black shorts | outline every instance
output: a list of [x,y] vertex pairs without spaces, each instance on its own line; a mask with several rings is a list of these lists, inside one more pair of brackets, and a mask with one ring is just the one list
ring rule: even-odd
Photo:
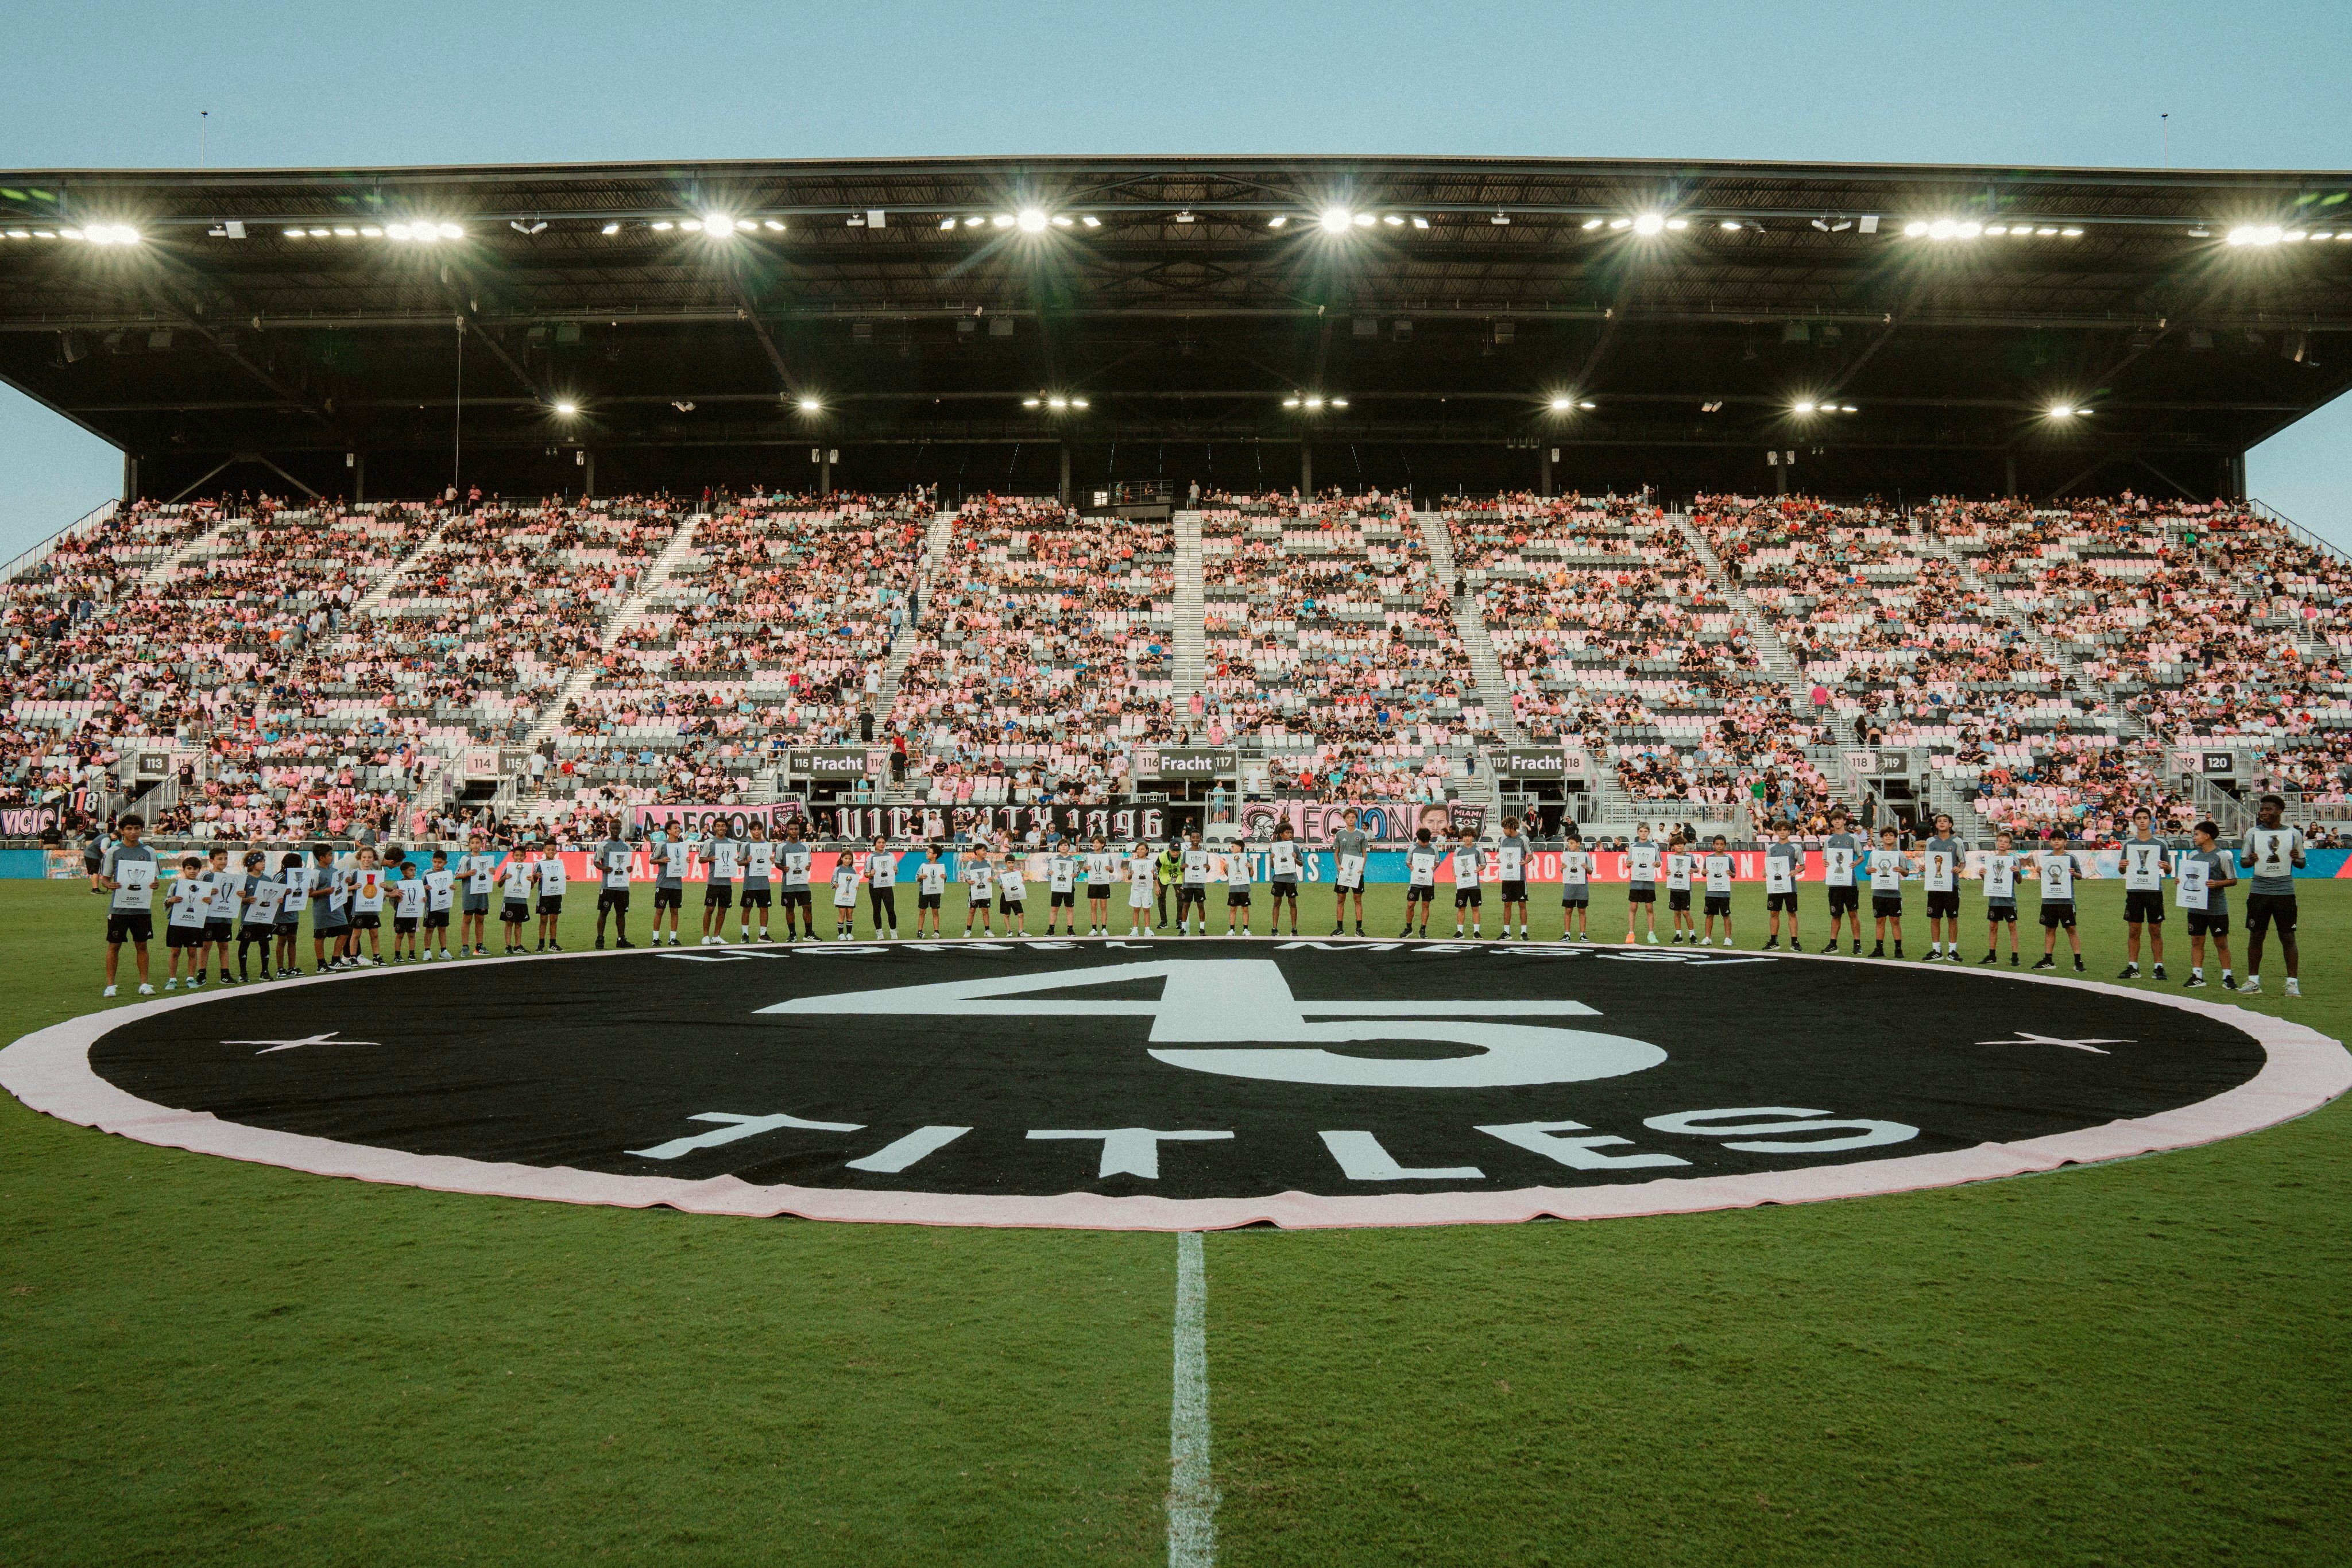
[[2046,930],[2054,930],[2062,926],[2071,930],[2076,924],[2075,907],[2072,901],[2053,901],[2042,904],[2040,912],[2040,925]]
[[204,937],[205,941],[225,943],[230,939],[232,933],[230,922],[224,920],[208,920],[204,926]]
[[1090,902],[1101,902],[1108,901],[1111,894],[1111,887],[1108,884],[1098,884],[1089,883],[1087,888],[1087,896]]
[[1249,888],[1228,888],[1227,901],[1229,907],[1246,906],[1251,904],[1252,893]]
[[2219,911],[2185,911],[2187,932],[2191,937],[2210,935],[2218,937],[2229,936],[2230,930],[2230,919],[2226,908]]
[[1066,907],[1074,908],[1076,901],[1075,890],[1049,891],[1049,907],[1057,909]]
[[1731,912],[1731,896],[1727,894],[1710,893],[1705,895],[1704,912],[1707,916],[1722,915],[1727,919]]
[[[773,893],[771,887],[764,885],[756,888],[747,885],[742,891],[740,901],[742,907],[746,909],[756,907],[764,909],[772,907]],[[791,903],[791,896],[788,892],[785,895],[785,903]]]
[[1295,902],[1299,885],[1295,879],[1280,879],[1272,882],[1270,885],[1271,896],[1276,900],[1289,899]]
[[703,902],[705,907],[729,908],[732,904],[733,889],[731,883],[713,883],[706,885]]
[[381,911],[354,911],[351,915],[350,924],[352,931],[381,929]]
[[166,925],[165,946],[169,948],[194,948],[204,946],[206,942],[201,926]]
[[1690,889],[1668,889],[1668,900],[1670,911],[1678,912],[1687,912],[1692,906],[1692,893]]
[[1434,891],[1433,886],[1409,885],[1407,889],[1406,897],[1409,904],[1416,901],[1433,902]]
[[1179,909],[1184,908],[1189,903],[1205,903],[1205,887],[1187,884],[1178,884],[1176,891]]
[[1945,891],[1929,891],[1926,895],[1926,911],[1929,918],[1947,917],[1957,919],[1959,913],[1959,895],[1956,889]]
[[936,910],[941,907],[942,895],[939,894],[918,894],[918,910]]
[[603,888],[599,892],[597,906],[599,912],[613,911],[625,913],[629,909],[631,894],[629,890]]
[[856,911],[855,902],[846,905],[836,904],[833,905],[834,911],[837,924],[845,925],[854,923]]
[[275,929],[278,936],[290,939],[299,936],[300,925],[299,916],[298,915],[281,918]]
[[1874,894],[1872,901],[1874,917],[1900,917],[1903,908],[1902,894]]
[[1571,884],[1563,884],[1561,904],[1564,908],[1584,908],[1589,906],[1589,883],[1579,883]]
[[2161,890],[2126,890],[2125,917],[2128,924],[2161,925],[2166,917],[2166,907]]
[[[808,887],[784,888],[781,894],[782,904],[786,906],[813,907],[813,893]],[[757,901],[761,906],[765,907],[767,903],[766,895],[761,894]],[[747,904],[751,902],[751,895],[746,894]]]
[[394,927],[396,935],[415,933],[419,925],[418,917],[394,915]]
[[1988,903],[1986,912],[1989,924],[1995,925],[2005,923],[2013,926],[2017,924],[2018,915],[2017,909],[2013,903]]
[[449,911],[444,910],[428,912],[424,918],[424,925],[426,929],[446,930],[450,925]]
[[273,940],[278,929],[274,922],[266,925],[248,922],[239,925],[237,938],[240,947],[258,944],[267,944]]
[[1024,900],[1018,898],[1005,897],[999,900],[999,912],[1007,915],[1017,915],[1024,913]]
[[683,887],[660,887],[656,886],[654,896],[654,908],[657,911],[666,908],[675,910],[681,908],[683,901]]
[[152,910],[126,909],[109,913],[106,939],[110,945],[127,941],[143,944],[152,939]]
[[527,901],[508,900],[503,904],[501,915],[502,924],[518,925],[524,923],[530,916],[530,907]]
[[1527,884],[1524,880],[1506,880],[1500,882],[1498,898],[1505,904],[1528,902]]
[[2250,936],[2262,936],[2274,924],[2282,939],[2295,936],[2298,918],[2298,902],[2295,894],[2250,894],[2246,900],[2246,927]]
[[1859,912],[1859,889],[1853,885],[1831,885],[1826,888],[1827,908],[1832,917],[1843,913]]
[[1483,908],[1483,886],[1465,887],[1457,886],[1454,893],[1454,907],[1458,909],[1467,907]]
[[489,894],[468,892],[463,895],[462,914],[468,915],[487,915],[490,900]]
[[320,939],[340,938],[351,929],[349,914],[331,915],[322,910],[320,917],[315,920],[313,927],[313,936]]
[[1771,893],[1767,894],[1768,911],[1774,913],[1785,911],[1792,915],[1798,912],[1799,904],[1799,894],[1793,891],[1783,893]]
[[1655,889],[1654,884],[1649,886],[1629,887],[1626,896],[1629,904],[1655,904]]
[[543,894],[537,900],[537,913],[542,916],[559,915],[562,912],[564,895],[559,894]]

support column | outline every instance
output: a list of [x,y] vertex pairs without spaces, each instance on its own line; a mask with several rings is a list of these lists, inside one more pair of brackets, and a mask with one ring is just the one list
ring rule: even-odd
[[824,449],[820,465],[820,496],[829,497],[832,492],[831,470],[835,450],[828,447]]
[[1301,467],[1300,490],[1304,496],[1311,497],[1314,492],[1311,444],[1301,441]]
[[1540,495],[1548,499],[1555,495],[1553,467],[1557,450],[1547,445],[1542,448],[1542,458],[1540,467]]
[[1069,447],[1065,441],[1059,447],[1059,477],[1058,498],[1066,505],[1070,501],[1072,493],[1071,455]]
[[140,465],[137,456],[126,449],[123,454],[121,503],[126,508],[138,500],[140,496]]
[[366,455],[363,451],[353,454],[353,501],[356,506],[366,501]]
[[2005,478],[2005,497],[2014,499],[2017,495],[2017,466],[2014,452],[2004,453]]
[[1778,493],[1784,496],[1788,493],[1789,488],[1788,476],[1790,465],[1784,464],[1775,465],[1776,481]]
[[583,449],[583,499],[593,498],[595,492],[595,458],[593,450]]
[[2244,453],[2232,454],[2226,461],[2225,472],[2229,500],[2245,500],[2247,488]]

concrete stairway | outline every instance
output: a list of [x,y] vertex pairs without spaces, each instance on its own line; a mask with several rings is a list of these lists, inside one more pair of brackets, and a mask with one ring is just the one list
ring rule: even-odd
[[1453,607],[1454,618],[1475,685],[1490,721],[1492,738],[1506,745],[1517,741],[1517,732],[1508,678],[1499,663],[1477,595],[1466,593],[1461,585],[1448,527],[1441,511],[1417,511],[1414,516],[1430,555],[1432,570]]
[[1180,716],[1187,712],[1192,698],[1201,692],[1205,673],[1204,594],[1200,512],[1180,510],[1173,513],[1175,568],[1172,654],[1173,703]]
[[447,528],[457,517],[446,518],[409,555],[394,562],[380,575],[366,593],[353,607],[355,614],[371,614],[385,601],[394,587],[414,569],[437,549]]
[[240,526],[251,520],[244,517],[230,517],[210,529],[176,548],[150,568],[142,580],[145,588],[152,592],[160,591],[172,582],[181,566],[189,559],[215,541],[231,528]]
[[1706,568],[1716,589],[1741,613],[1756,643],[1759,658],[1766,671],[1801,700],[1810,701],[1810,691],[1792,654],[1762,610],[1732,579],[1703,532],[1685,512],[1668,514],[1694,553]]
[[[888,651],[877,699],[877,731],[894,710],[907,667],[918,643],[916,605],[929,603],[934,580],[944,580],[941,571],[952,537],[957,513],[943,510],[933,517],[925,539],[925,562],[910,591],[907,615]],[[912,804],[916,799],[913,790],[904,785],[885,784],[880,793],[883,803],[895,805]],[[910,739],[910,754],[919,747]]]

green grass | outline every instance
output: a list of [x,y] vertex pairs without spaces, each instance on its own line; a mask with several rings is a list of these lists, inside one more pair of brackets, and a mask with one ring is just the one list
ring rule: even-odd
[[[838,1226],[585,1208],[373,1186],[144,1146],[0,1105],[1,1563],[1124,1563],[1160,1558],[1174,1244],[1168,1237]],[[1209,1237],[1209,1375],[1226,1563],[2315,1563],[2344,1561],[2352,1534],[2350,1112],[2342,1107],[2209,1148],[1972,1187],[1798,1207],[1583,1224]],[[0,1037],[97,1007],[99,902],[71,885],[0,883]],[[2273,957],[2262,1005],[2342,1038],[2352,894],[2304,883],[2309,1001],[2284,1002]],[[2093,977],[2120,967],[2119,889],[2091,884],[2082,904]],[[1375,889],[1370,928],[1394,934],[1399,890]],[[1594,930],[1622,932],[1622,894],[1601,889]],[[1742,891],[1743,945],[1759,942],[1760,896]],[[574,898],[566,945],[586,946],[593,916]],[[1328,931],[1328,891],[1312,891],[1301,929]]]

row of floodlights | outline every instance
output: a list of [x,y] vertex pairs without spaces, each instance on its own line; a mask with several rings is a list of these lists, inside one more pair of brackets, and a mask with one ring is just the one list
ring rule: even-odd
[[2225,238],[2231,246],[2265,247],[2285,243],[2299,243],[2306,241],[2352,241],[2352,227],[2337,231],[2293,229],[2285,229],[2279,225],[2243,225],[2229,231]]
[[1987,224],[1978,220],[1940,218],[1933,220],[1916,220],[1906,224],[1902,233],[1910,237],[1925,237],[1934,240],[1971,240],[1980,237],[2063,237],[2071,239],[2082,237],[2085,230],[2078,226],[2056,224],[2038,225],[2027,222]]

